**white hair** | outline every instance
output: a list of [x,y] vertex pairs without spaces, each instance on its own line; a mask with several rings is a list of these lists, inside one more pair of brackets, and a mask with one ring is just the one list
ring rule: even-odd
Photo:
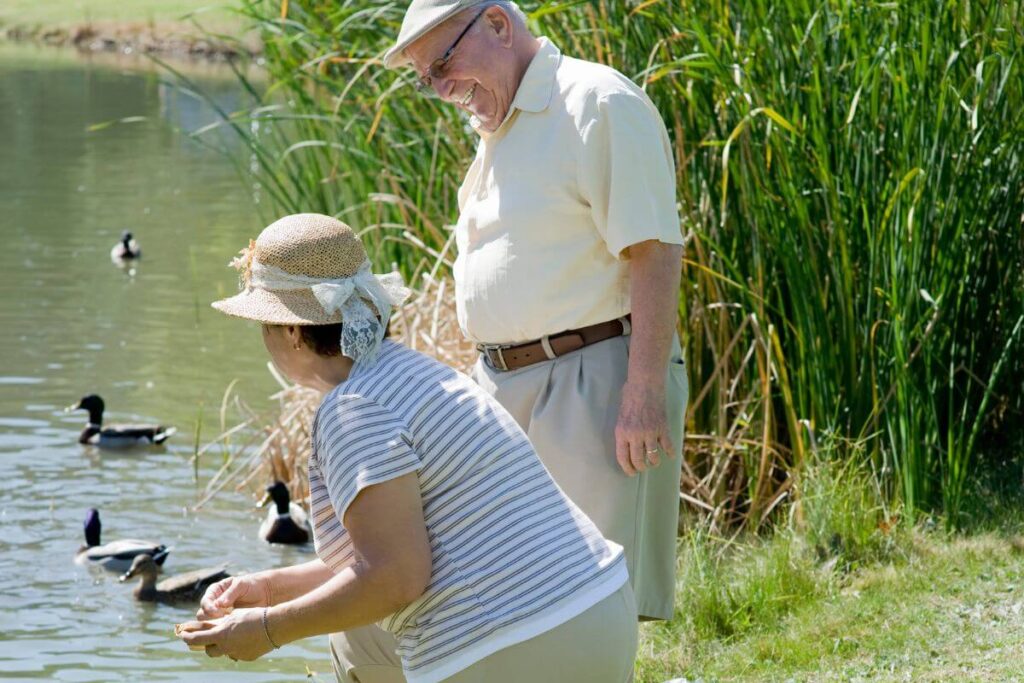
[[514,0],[480,0],[476,5],[468,7],[464,12],[474,9],[478,11],[494,6],[500,7],[516,22],[526,27],[528,19],[527,15]]

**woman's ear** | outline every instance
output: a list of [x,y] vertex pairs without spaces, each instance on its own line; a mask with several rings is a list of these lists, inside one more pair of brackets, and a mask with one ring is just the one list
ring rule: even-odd
[[284,328],[290,344],[294,350],[299,350],[303,343],[301,328],[296,325],[289,325]]

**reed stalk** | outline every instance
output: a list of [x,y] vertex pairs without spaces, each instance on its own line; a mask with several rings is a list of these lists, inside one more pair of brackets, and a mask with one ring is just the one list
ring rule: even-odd
[[[1024,309],[1024,98],[1022,5],[990,1],[865,3],[848,0],[661,0],[598,2],[524,2],[534,32],[550,36],[567,54],[612,65],[643,86],[659,109],[673,138],[686,247],[679,312],[692,385],[682,493],[686,502],[724,525],[760,526],[784,501],[800,499],[800,469],[815,456],[814,434],[852,445],[846,457],[867,460],[910,520],[919,511],[941,510],[953,525],[960,517],[972,471],[985,467],[990,448],[1022,440],[1024,357],[1019,329]],[[242,11],[264,36],[269,85],[248,110],[224,114],[223,122],[246,141],[250,166],[267,199],[268,218],[290,211],[317,211],[338,216],[359,229],[379,268],[396,265],[418,289],[449,277],[452,225],[457,219],[456,190],[476,144],[472,133],[452,107],[414,95],[409,74],[384,71],[379,59],[399,29],[404,4],[374,0],[292,0],[285,11],[273,0],[242,0]],[[432,339],[419,326],[417,341],[447,355]],[[451,318],[437,317],[446,334],[456,334]],[[449,315],[451,288],[437,293]]]

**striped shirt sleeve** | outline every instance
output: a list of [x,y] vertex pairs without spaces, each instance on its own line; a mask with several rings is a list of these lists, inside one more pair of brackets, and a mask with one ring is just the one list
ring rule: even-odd
[[337,518],[343,524],[346,511],[361,490],[418,470],[423,463],[413,449],[410,431],[401,419],[385,407],[365,397],[354,395],[340,395],[326,402],[317,424],[317,458],[324,485]]

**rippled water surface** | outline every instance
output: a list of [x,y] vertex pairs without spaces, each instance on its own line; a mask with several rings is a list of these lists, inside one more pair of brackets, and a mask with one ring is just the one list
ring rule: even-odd
[[[229,491],[194,513],[197,487],[189,459],[200,414],[204,438],[216,435],[220,397],[232,379],[250,404],[265,407],[274,387],[256,326],[219,317],[208,302],[236,288],[236,277],[224,264],[263,226],[253,199],[228,160],[183,138],[175,129],[193,129],[215,119],[201,103],[162,83],[159,70],[146,64],[88,60],[69,53],[0,44],[0,379],[0,629],[0,678],[81,681],[156,680],[207,681],[306,680],[307,666],[323,681],[332,680],[324,638],[291,645],[254,664],[235,663],[192,653],[173,638],[172,625],[189,617],[189,608],[137,604],[115,575],[79,568],[70,560],[82,540],[82,519],[88,506],[101,509],[105,538],[146,537],[174,546],[165,568],[170,573],[228,561],[234,570],[257,569],[310,559],[312,552],[270,547],[255,538],[260,517],[248,494]],[[167,449],[118,454],[77,445],[85,413],[64,414],[63,407],[92,391],[104,396],[110,421],[159,420],[179,427]],[[228,110],[241,105],[230,75],[204,66],[193,75]],[[144,259],[130,270],[113,266],[108,254],[123,228],[133,231],[143,247]],[[199,468],[201,485],[221,462],[218,454]],[[132,121],[108,126],[97,125],[130,117]]]

